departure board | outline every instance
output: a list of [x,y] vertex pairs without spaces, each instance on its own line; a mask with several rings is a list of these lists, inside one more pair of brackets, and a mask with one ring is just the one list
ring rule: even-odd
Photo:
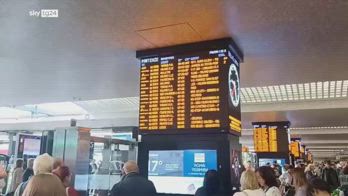
[[303,145],[301,145],[300,149],[300,153],[303,154],[305,153],[305,146]]
[[[199,130],[214,131],[228,131],[235,132],[240,134],[241,129],[240,114],[240,97],[239,62],[228,47],[215,48],[200,48],[198,47],[191,50],[185,50],[185,52],[177,48],[174,50],[168,49],[164,54],[156,52],[152,54],[144,56],[139,56],[140,62],[140,99],[139,122],[139,129],[141,133],[170,133],[199,132]],[[184,44],[179,48],[185,48]]]
[[277,152],[278,150],[277,137],[277,133],[276,128],[278,127],[268,127],[264,125],[264,126],[254,128],[254,135],[255,151],[258,152]]
[[307,152],[306,156],[306,160],[309,162],[312,162],[313,160],[313,156],[311,152]]
[[254,128],[253,131],[254,146],[255,152],[287,152],[289,151],[288,144],[289,144],[287,131],[288,125],[281,122],[279,123],[274,122],[270,123],[253,123]]
[[300,156],[300,142],[298,141],[291,141],[290,148],[292,149],[290,150],[291,154],[293,154],[295,158],[299,158]]

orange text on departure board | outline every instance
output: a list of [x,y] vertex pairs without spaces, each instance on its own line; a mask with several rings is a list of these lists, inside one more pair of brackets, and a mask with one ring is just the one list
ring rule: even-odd
[[262,126],[260,127],[255,127],[253,132],[254,134],[254,147],[256,152],[278,152],[277,132],[277,127],[275,126],[266,127],[268,126]]
[[181,58],[177,58],[172,55],[167,57],[155,58],[143,60],[140,72],[140,113],[139,126],[140,130],[164,130],[168,129],[213,128],[218,128],[221,126],[220,113],[220,66],[227,62],[227,56],[221,56],[208,57],[204,56],[196,56]]

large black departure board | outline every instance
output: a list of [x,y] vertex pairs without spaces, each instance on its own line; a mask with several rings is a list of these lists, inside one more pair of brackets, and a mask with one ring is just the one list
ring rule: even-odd
[[253,125],[254,148],[255,152],[270,152],[274,153],[279,152],[289,152],[289,141],[288,130],[290,123],[288,122],[254,122]]
[[139,129],[141,133],[175,133],[207,131],[214,132],[229,132],[239,134],[241,130],[240,113],[240,99],[239,58],[231,49],[227,43],[208,46],[206,41],[201,48],[199,43],[194,47],[190,44],[171,48],[159,49],[144,52],[137,56],[140,60],[140,99],[139,122]]

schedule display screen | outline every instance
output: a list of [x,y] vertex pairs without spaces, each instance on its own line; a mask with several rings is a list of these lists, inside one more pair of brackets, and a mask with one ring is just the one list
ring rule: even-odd
[[284,125],[283,123],[253,123],[254,128],[253,132],[254,140],[254,144],[255,152],[288,152],[289,150],[289,146],[288,135],[287,131],[288,125]]
[[295,158],[299,158],[300,156],[300,142],[298,141],[291,141],[290,147],[290,151],[294,156]]
[[141,67],[140,76],[140,103],[139,128],[141,132],[171,132],[201,130],[221,130],[221,129],[233,131],[238,133],[241,129],[240,116],[240,95],[239,64],[228,48],[210,50],[196,51],[187,54],[175,53],[164,55],[157,55],[149,57],[140,58]]
[[203,187],[204,176],[207,171],[212,169],[217,170],[217,154],[216,150],[170,150],[166,151],[149,151],[148,173],[148,177],[154,184],[158,193],[183,194],[195,194],[198,188]]
[[271,166],[275,163],[273,162],[277,162],[277,164],[281,166],[282,170],[282,173],[286,172],[284,170],[284,165],[286,164],[286,160],[284,159],[268,158],[261,158],[257,161],[259,162],[259,167],[264,166]]
[[36,156],[40,154],[41,143],[41,139],[39,138],[24,138],[24,145],[23,154],[27,155],[31,155]]
[[277,130],[277,127],[275,126],[270,127],[264,126],[260,126],[262,127],[255,127],[254,130],[254,135],[255,151],[258,152],[277,152],[278,150]]

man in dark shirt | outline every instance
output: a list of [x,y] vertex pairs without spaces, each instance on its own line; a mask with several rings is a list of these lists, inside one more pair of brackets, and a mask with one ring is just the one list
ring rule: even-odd
[[125,175],[120,182],[114,185],[111,191],[111,196],[155,196],[156,194],[156,190],[153,183],[145,178],[139,175],[139,169],[137,165],[134,161],[129,161],[123,166],[123,170]]
[[332,166],[330,161],[327,161],[325,164],[325,166],[322,172],[322,174],[321,178],[330,186],[330,190],[332,191],[338,188],[340,184],[339,183],[338,175],[336,171]]
[[27,167],[25,171],[24,170],[23,178],[23,182],[24,182],[28,181],[30,177],[34,175],[33,168],[34,159],[28,159],[27,163]]

